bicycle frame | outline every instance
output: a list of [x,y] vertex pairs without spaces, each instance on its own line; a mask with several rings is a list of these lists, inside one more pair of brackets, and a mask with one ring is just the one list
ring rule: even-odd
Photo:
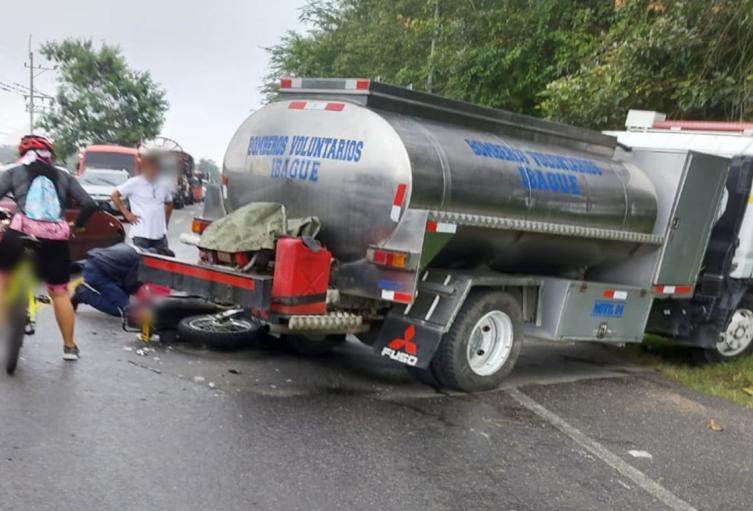
[[26,301],[26,317],[28,324],[32,326],[32,332],[36,321],[37,303],[34,291],[35,289],[35,279],[32,262],[25,256],[10,274],[5,298],[5,306],[9,307],[21,299]]

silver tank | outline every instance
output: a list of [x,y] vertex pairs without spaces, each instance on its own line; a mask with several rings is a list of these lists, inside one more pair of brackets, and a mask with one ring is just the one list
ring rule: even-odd
[[[283,98],[265,106],[249,117],[234,135],[226,154],[223,171],[228,181],[227,209],[231,211],[251,201],[273,201],[285,204],[291,217],[317,215],[324,225],[320,238],[343,264],[364,259],[368,247],[387,240],[396,229],[394,202],[402,184],[406,192],[400,207],[479,214],[499,218],[512,218],[647,234],[653,230],[657,209],[656,194],[651,182],[638,168],[611,160],[611,150],[586,150],[587,143],[551,144],[551,137],[518,137],[488,128],[489,123],[475,123],[469,118],[442,120],[441,115],[424,116],[373,107],[355,97],[301,96],[291,99]],[[637,244],[574,236],[560,236],[463,226],[435,260],[438,265],[490,266],[498,270],[569,274],[628,257]]]

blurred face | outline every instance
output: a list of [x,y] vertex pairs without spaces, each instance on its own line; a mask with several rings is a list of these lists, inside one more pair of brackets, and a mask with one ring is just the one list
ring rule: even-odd
[[158,172],[158,167],[157,163],[153,160],[149,159],[144,159],[142,162],[141,171],[142,175],[149,181],[153,181],[157,178]]

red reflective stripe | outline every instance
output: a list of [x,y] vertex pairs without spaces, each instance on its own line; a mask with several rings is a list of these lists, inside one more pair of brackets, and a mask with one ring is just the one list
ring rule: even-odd
[[335,111],[339,112],[344,110],[345,104],[343,103],[327,103],[326,107],[325,105],[325,110],[330,111]]
[[660,285],[655,286],[655,290],[657,294],[692,294],[693,290],[693,286],[684,286]]
[[676,120],[672,121],[659,121],[654,123],[653,127],[657,129],[676,129],[685,130],[708,131],[739,132],[753,130],[753,123],[735,122],[703,121],[683,121]]
[[406,293],[399,292],[395,292],[393,300],[397,302],[406,303],[411,303],[412,299],[412,297],[410,294]]
[[227,285],[238,288],[252,290],[255,288],[255,282],[251,279],[222,273],[194,266],[153,258],[145,257],[144,264],[148,267],[169,272]]
[[356,89],[359,90],[364,90],[368,89],[370,85],[370,81],[368,80],[357,80],[356,83]]
[[297,110],[301,110],[305,109],[307,102],[303,101],[294,101],[290,103],[289,104],[288,108],[291,109]]
[[404,200],[407,188],[407,184],[398,184],[393,201],[393,206],[401,206]]
[[434,233],[438,230],[437,229],[438,226],[436,221],[428,221],[427,224],[427,232]]
[[292,88],[292,79],[281,79],[280,82],[280,88],[286,89],[287,88]]

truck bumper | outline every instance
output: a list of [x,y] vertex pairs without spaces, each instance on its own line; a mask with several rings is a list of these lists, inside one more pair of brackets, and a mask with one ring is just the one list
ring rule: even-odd
[[169,257],[147,254],[143,254],[139,270],[139,281],[163,285],[175,290],[197,296],[217,304],[229,304],[251,309],[268,310],[271,302],[272,276],[239,273],[217,266],[185,263]]

